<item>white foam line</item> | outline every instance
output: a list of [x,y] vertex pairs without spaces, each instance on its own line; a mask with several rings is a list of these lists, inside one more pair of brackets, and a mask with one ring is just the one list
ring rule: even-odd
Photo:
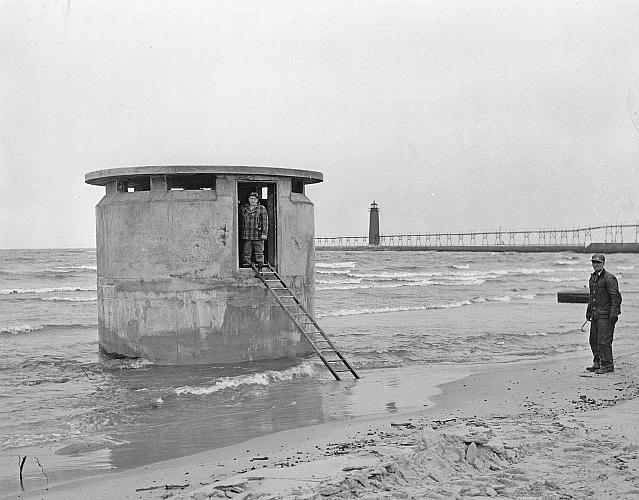
[[468,300],[454,302],[454,303],[437,305],[415,306],[403,306],[391,307],[373,308],[351,309],[344,309],[332,311],[325,313],[318,314],[317,317],[332,317],[354,315],[368,314],[387,313],[407,311],[428,310],[455,308],[473,304]]
[[19,294],[36,294],[40,293],[63,292],[88,291],[96,291],[95,287],[91,288],[75,287],[58,287],[54,288],[45,288],[23,289],[18,288],[14,289],[0,289],[0,295]]
[[314,369],[314,365],[310,363],[305,363],[283,371],[277,371],[271,370],[250,375],[235,377],[225,377],[220,379],[210,386],[185,386],[174,389],[174,392],[179,395],[205,395],[214,393],[225,389],[234,388],[245,385],[253,385],[266,386],[273,382],[290,380],[296,377],[313,375]]

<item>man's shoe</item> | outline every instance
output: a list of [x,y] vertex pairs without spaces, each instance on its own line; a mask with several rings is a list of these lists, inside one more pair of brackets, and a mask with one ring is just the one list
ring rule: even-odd
[[607,373],[614,372],[614,367],[605,367],[607,368],[601,367],[594,372],[597,374],[603,374]]
[[593,365],[593,366],[588,367],[587,366],[586,371],[591,372],[596,372],[599,368],[600,370],[600,366],[596,365],[597,366]]

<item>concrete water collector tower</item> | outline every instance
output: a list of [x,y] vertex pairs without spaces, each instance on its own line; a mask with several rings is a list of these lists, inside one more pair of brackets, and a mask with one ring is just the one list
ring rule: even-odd
[[238,216],[240,204],[246,202],[249,193],[257,192],[268,212],[270,221],[265,249],[266,260],[275,268],[311,315],[314,311],[314,206],[305,194],[305,185],[323,181],[321,172],[266,167],[232,166],[145,166],[120,168],[90,172],[84,177],[87,183],[106,187],[106,194],[96,206],[98,323],[100,350],[112,354],[145,358],[159,364],[189,364],[222,363],[296,356],[314,351],[311,344],[300,332],[250,268],[241,268]]

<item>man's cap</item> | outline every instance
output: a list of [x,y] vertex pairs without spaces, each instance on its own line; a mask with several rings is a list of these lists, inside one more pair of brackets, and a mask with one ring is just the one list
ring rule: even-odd
[[599,262],[604,263],[605,261],[605,256],[602,254],[593,254],[591,258],[591,261],[594,262]]
[[259,199],[258,193],[256,192],[251,192],[249,195],[249,199],[250,197],[254,197],[258,199]]

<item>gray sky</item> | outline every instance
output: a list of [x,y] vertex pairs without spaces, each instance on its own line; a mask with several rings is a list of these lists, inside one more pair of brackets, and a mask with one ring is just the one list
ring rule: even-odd
[[370,202],[379,202],[382,233],[577,227],[639,220],[639,1],[360,1],[268,2],[152,1],[0,0],[0,117],[0,248],[94,246],[94,208],[104,189],[84,184],[84,173],[112,167],[159,164],[245,164],[323,171],[325,182],[308,187],[307,194],[315,203],[317,236],[366,235]]

